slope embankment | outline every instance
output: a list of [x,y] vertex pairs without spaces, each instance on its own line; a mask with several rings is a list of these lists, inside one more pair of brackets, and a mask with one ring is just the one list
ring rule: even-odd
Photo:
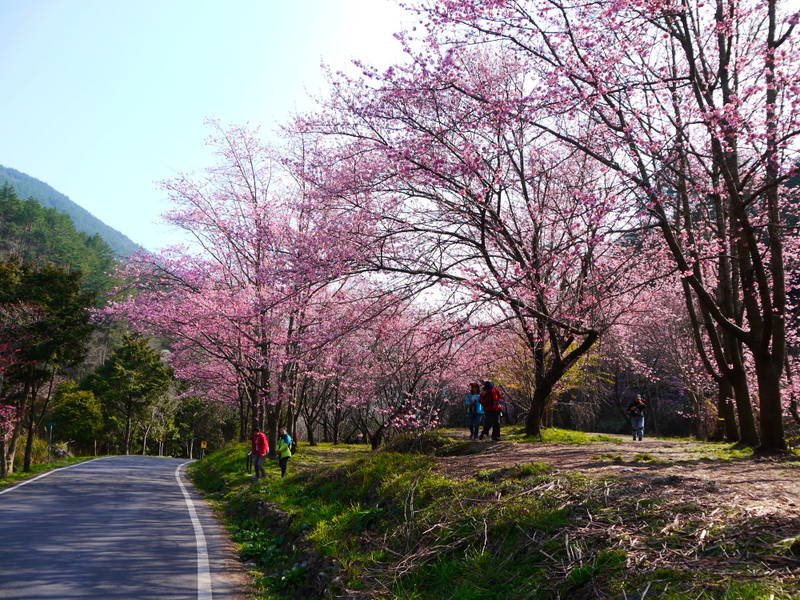
[[[373,453],[356,446],[305,447],[291,460],[289,476],[281,481],[273,464],[265,481],[254,483],[244,470],[246,449],[243,445],[210,456],[194,468],[195,481],[219,502],[241,555],[255,573],[263,598],[328,598],[511,599],[590,598],[793,599],[800,588],[800,519],[789,505],[800,467],[791,457],[782,462],[757,461],[728,446],[685,443],[678,452],[672,442],[656,440],[629,450],[621,438],[579,437],[571,444],[516,442],[474,444],[440,433],[396,444],[393,448]],[[703,469],[728,474],[703,494],[687,473]],[[787,503],[774,510],[758,510],[742,501],[747,491],[767,506],[772,496],[787,495]],[[748,488],[759,472],[763,481],[782,481],[789,488]],[[744,478],[738,484],[732,473],[738,470]]]

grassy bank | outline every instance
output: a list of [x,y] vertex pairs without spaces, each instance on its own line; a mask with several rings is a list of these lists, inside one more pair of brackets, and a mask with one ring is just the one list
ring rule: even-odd
[[542,428],[540,436],[534,436],[525,434],[524,426],[518,425],[511,425],[504,427],[503,432],[504,438],[512,441],[530,443],[552,443],[576,445],[581,445],[602,442],[619,442],[618,436],[570,430],[554,427]]
[[4,478],[0,478],[0,489],[6,488],[46,472],[63,467],[93,459],[93,456],[85,457],[71,457],[54,460],[48,463],[41,463],[33,465],[30,472],[20,471],[16,471]]
[[368,452],[364,447],[303,447],[290,464],[290,476],[281,481],[273,463],[264,482],[253,483],[244,471],[245,445],[214,453],[191,467],[196,483],[220,505],[243,559],[256,571],[260,599],[348,597],[411,599],[587,599],[591,598],[740,599],[791,599],[798,583],[790,568],[796,564],[795,545],[751,519],[683,501],[673,503],[660,489],[609,478],[599,479],[553,472],[547,465],[536,462],[483,470],[458,480],[448,477],[434,456],[418,450],[450,454],[467,447],[436,436],[431,440],[395,445],[395,451]]

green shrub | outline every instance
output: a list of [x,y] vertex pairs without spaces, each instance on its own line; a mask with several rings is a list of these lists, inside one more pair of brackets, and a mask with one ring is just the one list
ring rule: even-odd
[[[47,441],[35,436],[33,440],[31,459],[31,465],[48,464],[48,443]],[[27,441],[27,437],[23,436],[19,439],[14,461],[14,471],[21,471],[24,465],[24,461],[25,449]],[[56,458],[51,456],[51,459]]]

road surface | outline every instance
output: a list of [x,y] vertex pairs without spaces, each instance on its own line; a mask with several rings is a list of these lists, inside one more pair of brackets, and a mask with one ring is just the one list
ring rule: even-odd
[[244,579],[225,536],[210,510],[185,478],[185,460],[131,456],[102,458],[58,470],[16,487],[0,490],[0,599],[36,600],[109,599],[167,599],[216,600],[244,597]]

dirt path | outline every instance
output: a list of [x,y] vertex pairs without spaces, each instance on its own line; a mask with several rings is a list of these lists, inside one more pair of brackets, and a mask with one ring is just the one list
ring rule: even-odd
[[635,442],[621,436],[618,442],[602,442],[583,445],[543,444],[505,442],[474,442],[481,445],[481,453],[439,459],[440,468],[451,477],[466,477],[478,471],[540,461],[550,464],[558,471],[578,472],[593,477],[612,475],[657,487],[661,493],[687,498],[711,506],[732,507],[755,516],[766,516],[778,513],[784,518],[800,518],[800,462],[753,458],[726,460],[715,458],[707,445],[692,442],[651,439]]

